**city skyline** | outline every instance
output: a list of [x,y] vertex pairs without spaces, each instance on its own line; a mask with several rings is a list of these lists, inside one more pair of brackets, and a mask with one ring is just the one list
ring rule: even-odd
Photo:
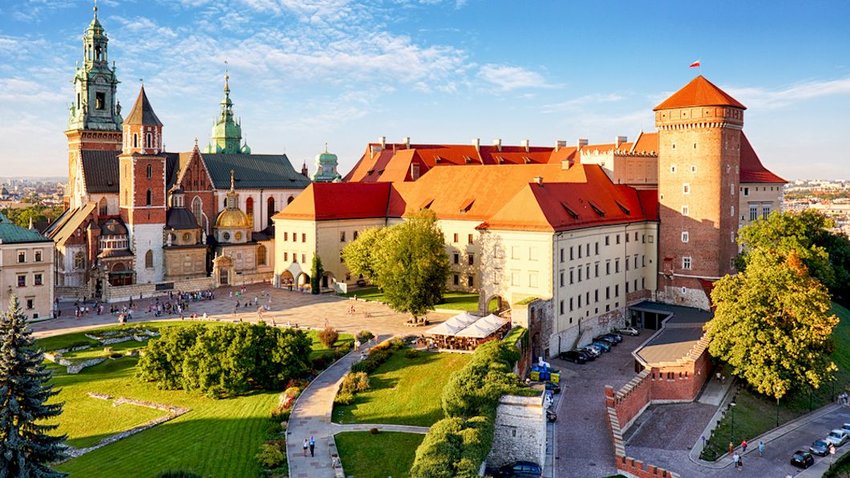
[[[839,21],[850,13],[850,5],[826,2],[804,7],[791,3],[764,7],[721,2],[708,6],[667,3],[650,7],[628,4],[582,5],[538,4],[520,9],[505,2],[416,0],[369,1],[321,0],[306,2],[243,0],[225,4],[204,0],[155,2],[149,7],[133,1],[101,0],[98,15],[110,39],[110,58],[117,63],[120,101],[127,112],[138,93],[140,77],[164,125],[164,143],[170,151],[189,151],[196,139],[206,145],[221,96],[225,66],[229,71],[235,113],[242,118],[244,137],[256,153],[286,153],[296,167],[306,161],[309,167],[326,142],[339,155],[341,172],[349,171],[367,143],[385,135],[391,143],[409,136],[414,143],[468,143],[478,136],[485,145],[495,138],[514,145],[527,138],[535,145],[551,145],[560,138],[572,145],[582,136],[594,143],[609,143],[615,136],[655,130],[652,107],[691,78],[701,73],[747,106],[744,129],[766,166],[785,178],[843,178],[849,156],[841,143],[850,121],[845,113],[850,105],[850,35]],[[82,59],[81,35],[92,18],[91,3],[38,0],[0,6],[0,50],[9,60],[0,66],[0,103],[7,119],[0,128],[4,175],[61,176],[67,173],[67,144],[64,135],[71,98],[74,63]],[[701,69],[687,66],[700,59]]]

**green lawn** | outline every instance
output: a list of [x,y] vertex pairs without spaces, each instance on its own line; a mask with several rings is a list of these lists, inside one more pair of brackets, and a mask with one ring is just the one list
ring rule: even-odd
[[[478,303],[480,294],[451,291],[444,293],[444,300],[435,307],[439,308],[466,311],[474,312],[479,310]],[[385,294],[376,287],[365,287],[350,291],[343,295],[347,297],[355,297],[363,300],[385,302]]]
[[[775,401],[742,387],[737,396],[734,412],[727,412],[707,446],[715,452],[709,451],[703,455],[706,460],[724,454],[730,440],[737,445],[744,439],[750,440],[775,427],[777,423],[777,406]],[[779,402],[778,415],[780,425],[831,402],[834,396],[842,391],[840,384],[850,383],[850,310],[834,303],[833,311],[841,320],[833,332],[833,340],[835,348],[832,354],[832,358],[839,368],[836,378],[836,385],[827,384],[812,393],[807,389],[793,392]],[[734,435],[732,428],[732,414],[734,414]]]
[[[163,470],[184,469],[192,470],[204,476],[257,477],[261,472],[253,457],[273,425],[270,419],[271,408],[277,403],[278,392],[259,392],[233,399],[215,400],[193,393],[158,390],[154,384],[140,382],[134,377],[137,358],[127,357],[105,362],[75,375],[66,374],[63,367],[49,365],[54,374],[53,382],[60,391],[55,400],[65,402],[64,410],[58,421],[60,433],[67,433],[70,445],[78,447],[89,446],[108,436],[144,423],[166,412],[130,405],[112,406],[112,402],[89,398],[87,392],[93,392],[189,408],[191,411],[173,420],[70,461],[58,467],[73,477],[152,477]],[[56,349],[81,340],[82,334],[69,334],[38,341],[44,349]],[[315,347],[313,355],[328,352],[318,341],[316,332],[310,332]],[[190,322],[155,323],[158,328],[186,325]],[[349,334],[336,344],[354,341]],[[149,329],[151,324],[140,324]],[[92,350],[103,350],[101,345]]]
[[367,432],[347,432],[338,434],[335,438],[340,457],[346,476],[357,478],[378,478],[389,477],[398,478],[407,477],[414,461],[416,449],[424,439],[424,435],[392,432],[383,432],[373,435]]
[[408,349],[403,349],[398,351],[386,362],[370,375],[370,390],[357,394],[353,404],[342,406],[334,406],[333,420],[342,423],[373,423],[400,424],[420,426],[429,426],[444,417],[441,405],[441,397],[442,391],[452,372],[461,368],[470,360],[471,354],[415,352],[415,358],[408,358]]

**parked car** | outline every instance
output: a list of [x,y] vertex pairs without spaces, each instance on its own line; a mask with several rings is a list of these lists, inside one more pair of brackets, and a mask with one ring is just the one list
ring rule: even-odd
[[831,443],[837,447],[844,445],[850,437],[847,431],[842,429],[835,429],[830,431],[825,440],[830,443]]
[[610,352],[612,345],[609,343],[605,341],[595,341],[590,345],[600,348],[604,352]]
[[615,329],[615,331],[623,335],[636,336],[640,335],[640,331],[634,327],[628,326],[630,327],[626,327]]
[[600,356],[602,352],[602,348],[596,347],[592,345],[589,345],[581,349],[585,351],[594,359]]
[[594,342],[603,342],[613,347],[617,345],[617,343],[615,339],[611,337],[607,336],[598,336],[594,338]]
[[527,461],[519,461],[502,466],[499,470],[498,478],[538,478],[542,477],[542,468],[535,463]]
[[545,384],[545,390],[547,390],[551,391],[555,394],[559,394],[561,392],[561,388],[559,384],[547,381]]
[[792,456],[790,463],[793,466],[806,469],[814,464],[814,459],[811,453],[803,450],[796,450]]
[[812,454],[820,456],[827,456],[829,453],[829,443],[824,440],[815,440],[809,448],[809,450]]
[[846,432],[850,434],[850,423],[844,423],[842,427],[842,429],[846,431]]
[[623,336],[617,333],[612,332],[612,333],[605,334],[601,337],[608,338],[609,338],[613,339],[616,344],[621,343],[623,340]]
[[547,409],[546,412],[546,417],[548,422],[554,422],[557,420],[557,416],[555,412]]
[[559,357],[564,360],[579,364],[583,364],[587,362],[588,358],[587,354],[582,351],[572,350],[570,351],[562,352]]

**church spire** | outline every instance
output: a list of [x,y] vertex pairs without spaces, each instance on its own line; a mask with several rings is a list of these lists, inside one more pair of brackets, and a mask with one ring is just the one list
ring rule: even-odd
[[251,152],[246,146],[242,148],[242,135],[240,123],[235,119],[232,108],[233,104],[230,98],[229,71],[225,68],[224,83],[224,95],[220,103],[220,112],[213,127],[212,132],[211,140],[204,153],[211,154],[219,153],[226,154],[237,154],[241,152]]

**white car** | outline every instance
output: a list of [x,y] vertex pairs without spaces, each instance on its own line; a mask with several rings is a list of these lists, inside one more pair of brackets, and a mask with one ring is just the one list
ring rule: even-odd
[[848,439],[848,432],[843,429],[834,429],[826,436],[825,441],[830,443],[837,447],[839,447],[846,443]]
[[640,335],[640,331],[634,327],[629,326],[621,328],[615,329],[613,329],[617,332],[623,335],[637,336]]

